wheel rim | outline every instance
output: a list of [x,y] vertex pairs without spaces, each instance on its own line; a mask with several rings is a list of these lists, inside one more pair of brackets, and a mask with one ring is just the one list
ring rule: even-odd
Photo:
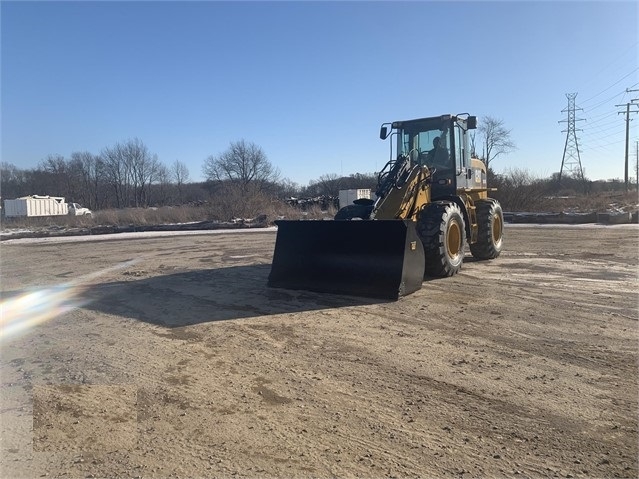
[[492,228],[492,235],[493,243],[498,244],[502,237],[502,223],[501,218],[499,215],[495,215]]
[[455,257],[460,253],[461,247],[461,231],[458,223],[454,221],[449,224],[447,234],[447,249],[450,257]]

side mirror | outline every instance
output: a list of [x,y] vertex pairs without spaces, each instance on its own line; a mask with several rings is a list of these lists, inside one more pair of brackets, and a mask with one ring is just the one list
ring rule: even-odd
[[475,116],[469,116],[467,119],[467,127],[469,130],[472,129],[476,129],[477,127],[477,117]]
[[382,126],[380,130],[380,139],[384,140],[385,139],[386,139],[388,135],[388,131],[386,126]]

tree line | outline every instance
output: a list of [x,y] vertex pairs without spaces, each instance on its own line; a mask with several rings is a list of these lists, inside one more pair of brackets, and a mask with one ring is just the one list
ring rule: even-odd
[[[107,147],[99,154],[84,152],[73,152],[68,159],[60,155],[48,155],[36,168],[22,169],[6,162],[0,165],[0,193],[5,200],[34,194],[66,197],[69,202],[77,202],[94,210],[131,207],[171,206],[214,203],[218,211],[228,212],[228,217],[247,217],[274,201],[284,201],[296,205],[296,199],[318,199],[323,204],[338,196],[341,189],[377,189],[377,173],[357,173],[346,176],[328,173],[302,186],[282,177],[280,171],[268,159],[265,153],[259,146],[244,140],[234,141],[223,153],[206,157],[202,169],[207,181],[191,183],[189,170],[183,162],[177,160],[168,165],[161,162],[140,139],[136,138]],[[488,165],[488,184],[498,189],[494,195],[506,207],[523,207],[522,202],[530,203],[538,196],[556,194],[560,189],[569,194],[616,190],[619,185],[607,182],[585,182],[572,178],[563,178],[560,185],[556,174],[549,179],[538,179],[525,170],[513,169],[497,175],[489,164],[495,157],[514,148],[502,123],[487,121],[485,130],[477,129],[482,141],[483,159]],[[470,147],[475,151],[475,137]],[[490,139],[497,134],[500,139]]]
[[202,169],[207,181],[191,183],[189,169],[179,159],[168,165],[161,162],[140,139],[134,138],[103,149],[98,155],[84,151],[74,152],[67,158],[61,155],[48,155],[35,168],[23,169],[7,162],[0,163],[0,193],[5,200],[35,194],[66,197],[69,202],[77,202],[94,210],[114,208],[198,204],[213,200],[228,202],[231,210],[234,203],[248,201],[249,197],[266,199],[300,197],[337,196],[340,189],[361,188],[375,188],[376,178],[374,173],[353,175],[344,177],[333,174],[323,175],[303,187],[281,176],[280,171],[268,159],[265,153],[258,145],[242,140],[231,142],[229,148],[219,155],[212,155],[205,159]]
[[151,206],[181,202],[186,193],[185,186],[189,180],[188,168],[177,159],[172,165],[163,165],[140,139],[136,138],[107,147],[98,155],[86,151],[74,152],[67,158],[60,155],[50,155],[43,159],[36,168],[22,169],[4,161],[0,166],[0,191],[3,198],[7,199],[36,194],[64,197],[93,209]]
[[[302,186],[282,177],[280,170],[271,163],[260,146],[242,139],[231,143],[224,152],[205,158],[202,168],[206,180],[202,182],[191,182],[189,169],[179,159],[168,165],[159,160],[139,138],[133,138],[105,148],[98,155],[84,151],[72,153],[69,158],[58,155],[48,155],[36,168],[22,169],[6,162],[0,165],[0,193],[4,199],[37,194],[66,197],[69,202],[77,202],[94,210],[116,208],[215,203],[218,208],[228,212],[230,216],[243,217],[275,199],[287,201],[293,205],[297,199],[318,199],[323,205],[336,199],[341,189],[377,189],[377,173],[357,173],[346,176],[328,173]],[[471,137],[471,147],[474,154],[476,135],[482,147],[482,158],[489,168],[491,161],[515,147],[502,120],[486,117]]]

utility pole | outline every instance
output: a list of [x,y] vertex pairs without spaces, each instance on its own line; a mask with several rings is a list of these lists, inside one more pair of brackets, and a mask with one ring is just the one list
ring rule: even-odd
[[[626,106],[625,116],[626,114],[626,125],[625,148],[625,167],[624,171],[625,191],[628,192],[629,190],[629,180],[628,176],[629,166],[629,133],[630,113],[638,113],[638,111],[631,111],[630,108],[632,106],[639,106],[634,102],[639,101],[639,99],[631,99],[631,101],[625,104],[616,105],[614,106],[619,107]],[[635,89],[635,90],[626,89],[627,93],[639,91],[639,90]],[[618,112],[618,114],[624,114],[624,112]]]
[[575,98],[578,93],[565,94],[568,99],[568,108],[561,111],[567,113],[567,119],[559,121],[559,123],[568,122],[567,129],[561,132],[567,132],[565,145],[559,177],[560,184],[564,168],[574,176],[583,181],[584,179],[576,131],[582,131],[575,128],[575,122],[584,120],[575,118],[575,114],[576,110],[583,110],[575,107]]
[[636,183],[637,191],[639,194],[639,141],[636,141]]

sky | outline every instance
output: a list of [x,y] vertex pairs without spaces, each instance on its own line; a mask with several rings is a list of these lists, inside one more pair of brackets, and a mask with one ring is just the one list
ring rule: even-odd
[[[624,178],[625,105],[639,95],[639,73],[639,4],[634,1],[493,1],[397,1],[179,2],[159,1],[11,2],[0,2],[1,160],[21,168],[34,168],[50,154],[69,156],[79,150],[98,154],[104,149],[137,137],[168,167],[178,159],[188,167],[192,182],[204,180],[202,167],[207,157],[223,153],[232,142],[243,140],[257,144],[284,178],[303,186],[325,174],[346,175],[379,171],[390,157],[390,144],[378,138],[381,123],[463,112],[502,120],[518,149],[496,158],[491,166],[501,174],[518,168],[543,179],[560,170],[566,139],[567,93],[576,93],[577,138],[584,175],[591,179]],[[630,114],[630,170],[633,177],[639,129],[639,114]],[[638,99],[630,111],[639,110]]]

